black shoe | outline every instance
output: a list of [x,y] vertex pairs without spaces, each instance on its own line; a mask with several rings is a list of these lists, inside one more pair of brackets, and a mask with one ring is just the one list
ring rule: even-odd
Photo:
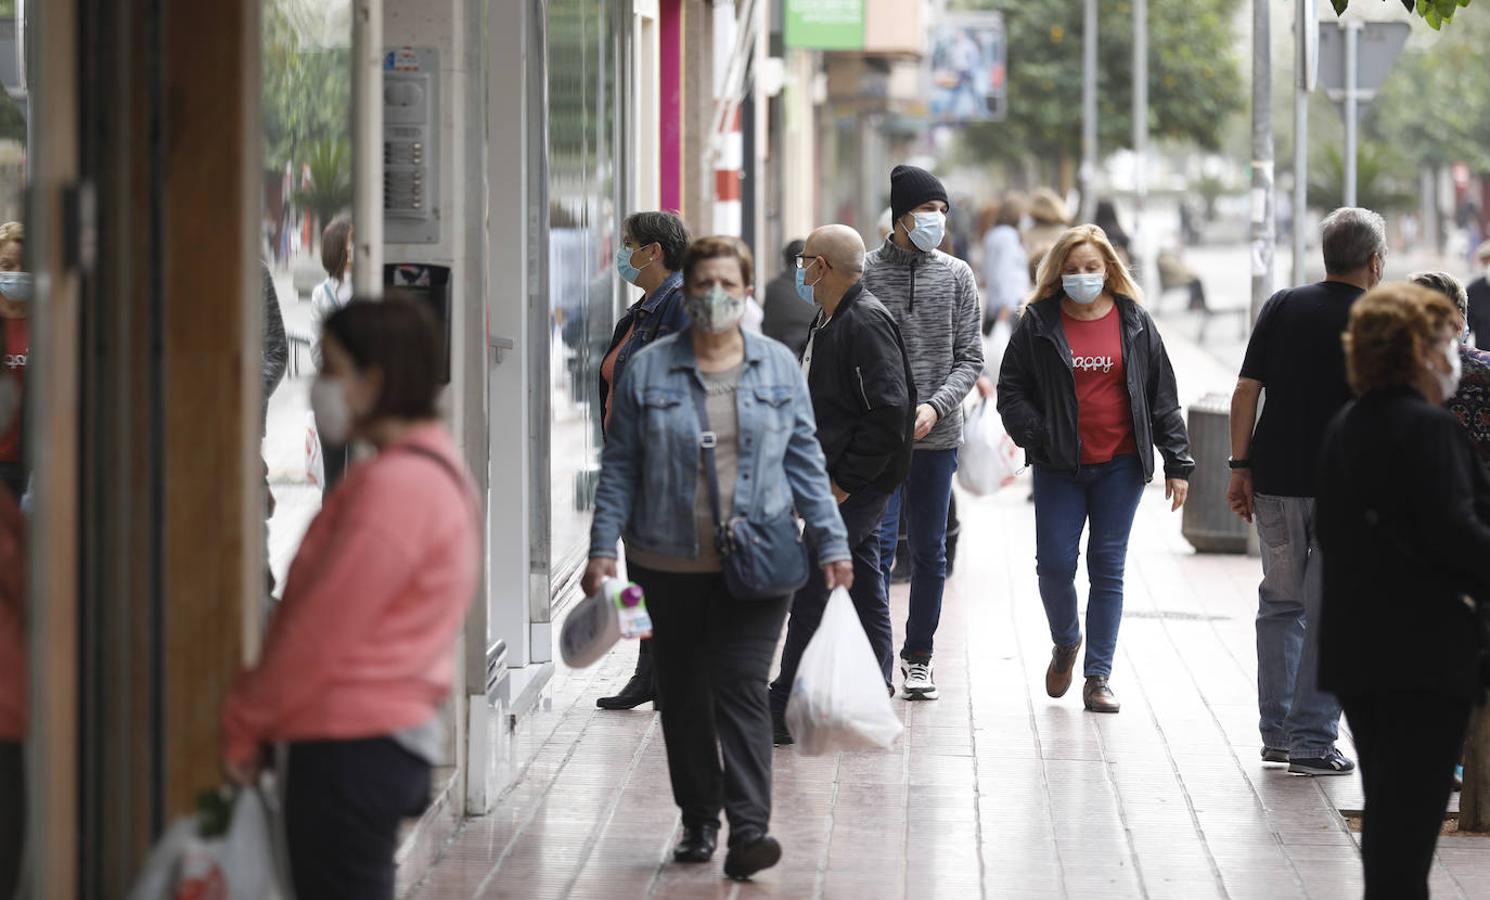
[[778,841],[769,835],[759,832],[751,832],[741,836],[738,841],[732,840],[724,865],[724,873],[730,878],[736,880],[746,880],[758,872],[776,865],[781,858],[782,849]]
[[684,826],[683,835],[673,852],[675,862],[692,864],[705,863],[711,860],[717,848],[718,825],[702,825],[700,826]]
[[655,707],[660,709],[657,699],[651,654],[640,654],[634,675],[617,695],[597,699],[596,704],[598,708],[608,710],[629,710],[648,702],[653,702]]
[[1261,751],[1261,758],[1264,764],[1278,764],[1287,765],[1289,762],[1289,754],[1287,750],[1264,746]]
[[1288,770],[1289,775],[1304,776],[1339,776],[1351,774],[1355,768],[1354,762],[1344,756],[1336,749],[1332,749],[1325,756],[1317,758],[1290,758]]
[[778,746],[786,746],[793,745],[795,741],[783,719],[773,716],[773,745]]

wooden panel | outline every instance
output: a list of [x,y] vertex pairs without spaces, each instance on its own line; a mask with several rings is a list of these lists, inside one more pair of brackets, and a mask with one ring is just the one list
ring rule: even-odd
[[165,432],[166,804],[169,816],[190,807],[196,792],[220,782],[219,707],[222,698],[249,647],[255,629],[246,627],[260,608],[263,589],[262,477],[259,465],[259,374],[262,352],[260,283],[255,251],[259,218],[259,0],[218,0],[208,16],[196,2],[172,0],[164,13],[166,183],[164,252]]

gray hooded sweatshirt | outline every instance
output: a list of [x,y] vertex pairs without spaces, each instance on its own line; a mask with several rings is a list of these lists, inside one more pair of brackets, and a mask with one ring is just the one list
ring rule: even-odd
[[918,402],[931,405],[939,415],[938,424],[915,448],[929,450],[955,449],[962,443],[962,402],[973,388],[984,366],[981,336],[982,307],[972,269],[963,261],[938,251],[905,250],[889,240],[867,255],[863,286],[881,301],[897,321],[916,382]]

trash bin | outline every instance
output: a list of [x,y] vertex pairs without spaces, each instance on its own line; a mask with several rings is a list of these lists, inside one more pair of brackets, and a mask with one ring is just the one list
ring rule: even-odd
[[1230,478],[1228,462],[1230,454],[1229,397],[1217,394],[1209,394],[1188,408],[1188,430],[1196,468],[1190,479],[1188,500],[1183,512],[1182,535],[1199,553],[1246,553],[1250,527],[1229,509],[1226,496]]

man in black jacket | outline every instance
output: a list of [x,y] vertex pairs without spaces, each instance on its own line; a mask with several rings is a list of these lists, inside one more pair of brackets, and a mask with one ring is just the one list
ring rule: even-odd
[[[829,225],[812,232],[796,265],[798,292],[819,307],[803,355],[803,365],[814,407],[820,440],[853,555],[854,581],[850,594],[892,696],[893,639],[888,597],[880,570],[879,526],[892,492],[904,481],[910,466],[914,437],[916,400],[914,381],[894,317],[861,283],[866,250],[858,233],[844,225]],[[780,673],[770,689],[777,744],[792,742],[782,720],[802,653],[819,625],[829,593],[820,570],[814,570],[811,580],[794,597]]]

